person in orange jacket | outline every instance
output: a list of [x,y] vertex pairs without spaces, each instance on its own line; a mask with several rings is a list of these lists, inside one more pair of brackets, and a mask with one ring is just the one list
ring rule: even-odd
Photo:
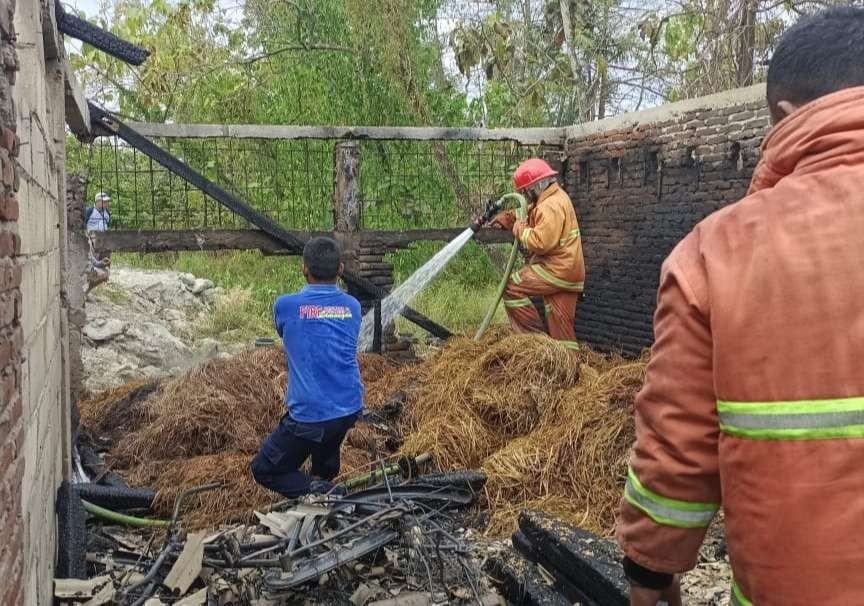
[[579,228],[573,205],[568,195],[557,183],[556,172],[544,160],[534,158],[525,161],[515,170],[513,178],[516,190],[525,196],[530,205],[527,220],[518,222],[513,211],[500,212],[493,220],[492,225],[499,228],[510,230],[529,254],[529,263],[511,276],[503,296],[503,302],[513,330],[517,332],[544,332],[543,323],[530,297],[542,297],[544,302],[549,335],[571,349],[578,349],[575,333],[575,312],[578,299],[583,290],[585,269]]
[[766,137],[747,197],[705,218],[673,251],[663,264],[654,324],[655,342],[643,389],[636,400],[636,436],[617,528],[633,606],[680,603],[677,575],[694,567],[706,529],[722,505],[733,577],[732,605],[864,605],[864,371],[864,60],[864,8],[846,7],[827,9],[792,26],[778,43],[767,74],[767,101],[775,125]]

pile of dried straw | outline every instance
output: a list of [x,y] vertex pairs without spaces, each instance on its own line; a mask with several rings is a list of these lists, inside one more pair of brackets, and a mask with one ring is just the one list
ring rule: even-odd
[[[419,364],[398,369],[379,356],[361,355],[361,367],[367,389],[367,409],[376,409],[398,397],[405,404],[394,429],[404,454],[431,453],[440,469],[480,468],[490,476],[486,489],[493,535],[511,531],[518,511],[527,506],[542,508],[597,532],[610,531],[626,470],[626,459],[633,439],[632,402],[644,376],[645,358],[635,361],[598,354],[586,348],[576,354],[544,336],[510,335],[497,331],[478,344],[463,338],[452,339],[440,352]],[[263,438],[276,424],[283,411],[282,398],[286,379],[283,354],[280,348],[261,348],[224,360],[212,360],[156,387],[135,383],[81,404],[82,424],[115,440],[111,454],[114,468],[135,484],[151,486],[159,491],[157,507],[163,515],[169,513],[175,497],[185,488],[222,479],[226,486],[199,499],[186,516],[187,525],[204,526],[239,518],[280,498],[254,484],[247,466]],[[343,446],[343,471],[348,475],[367,466],[383,448],[384,438],[367,423],[353,429]]]
[[576,354],[543,336],[514,335],[492,337],[479,344],[466,339],[452,340],[439,354],[419,367],[403,369],[371,389],[370,402],[384,401],[396,387],[407,395],[400,426],[405,454],[431,452],[442,469],[480,468],[490,477],[485,491],[492,515],[489,532],[496,535],[512,531],[519,510],[528,506],[547,510],[584,527],[602,533],[611,530],[626,471],[627,458],[634,436],[632,403],[643,380],[647,357],[632,362],[615,355],[601,355],[586,348]]
[[[109,438],[113,443],[108,463],[133,485],[148,486],[158,490],[156,510],[169,516],[175,499],[184,489],[217,481],[223,481],[223,488],[208,492],[190,504],[185,518],[188,527],[201,527],[249,517],[252,510],[280,500],[279,496],[258,486],[249,472],[249,464],[264,437],[275,427],[284,411],[283,397],[287,379],[283,351],[277,347],[253,349],[226,360],[210,360],[176,377],[156,383],[139,382],[122,386],[79,404],[82,423],[95,435]],[[352,437],[342,451],[346,468],[357,468],[369,462],[370,439],[366,427],[354,429],[361,437]],[[372,384],[392,368],[383,357],[362,355],[360,361],[364,380]],[[358,448],[350,445],[358,442],[366,446]]]

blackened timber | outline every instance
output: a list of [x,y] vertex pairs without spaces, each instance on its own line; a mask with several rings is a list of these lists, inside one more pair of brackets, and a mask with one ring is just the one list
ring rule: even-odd
[[[176,251],[259,250],[265,254],[283,255],[298,254],[297,250],[288,248],[283,242],[258,229],[201,229],[195,230],[116,230],[93,233],[95,242],[100,250],[148,253]],[[412,230],[402,231],[374,230],[358,232],[359,245],[361,249],[385,249],[389,251],[406,248],[417,241],[450,241],[463,230],[457,229],[436,229],[432,230]],[[482,229],[474,237],[482,243],[504,243],[512,241],[512,234],[500,230]],[[309,238],[319,236],[332,236],[332,232],[288,230],[296,239],[304,241]]]
[[497,129],[454,127],[319,126],[280,125],[198,124],[129,123],[130,127],[148,137],[183,138],[246,138],[287,140],[296,139],[355,140],[405,140],[428,141],[510,141],[526,145],[542,145],[559,146],[565,142],[565,128],[503,128]]
[[572,606],[573,602],[566,597],[554,587],[549,585],[534,563],[528,562],[510,551],[503,551],[486,560],[483,569],[490,577],[495,586],[499,588],[509,604],[517,606]]
[[[96,249],[117,252],[133,252],[146,253],[184,251],[248,250],[260,250],[266,254],[300,254],[298,250],[287,247],[285,243],[260,230],[254,229],[230,230],[204,229],[175,231],[167,230],[115,230],[92,233]],[[320,236],[331,236],[330,232],[311,232],[291,231],[290,233],[299,240]]]
[[60,32],[82,41],[126,63],[137,66],[142,64],[150,55],[150,51],[124,40],[113,34],[96,26],[77,16],[64,11],[58,0],[55,4],[55,15],[57,22],[57,27]]
[[[457,228],[453,229],[436,229],[393,231],[384,230],[378,231],[364,231],[360,233],[361,246],[368,248],[386,248],[391,250],[405,248],[418,241],[450,241],[460,234],[464,229]],[[474,235],[474,239],[481,243],[488,244],[509,243],[513,241],[513,235],[508,231],[493,229],[482,229]]]
[[628,586],[620,561],[620,556],[613,544],[587,531],[570,525],[542,512],[528,510],[521,513],[518,521],[520,533],[530,542],[534,552],[540,555],[541,562],[563,585],[576,588],[592,601],[603,606],[625,606],[629,605]]
[[[300,255],[306,241],[289,232],[280,225],[256,209],[224,190],[184,163],[121,122],[96,105],[88,103],[92,123],[108,130],[193,186],[197,188],[263,231],[274,239],[284,243],[286,249]],[[423,328],[438,338],[447,339],[453,335],[450,331],[407,306],[400,312],[405,318]],[[387,291],[353,272],[345,271],[342,276],[343,281],[348,285],[356,288],[377,299],[387,298]]]
[[374,327],[372,351],[379,354],[382,353],[382,335],[383,334],[381,300],[376,300],[373,309]]

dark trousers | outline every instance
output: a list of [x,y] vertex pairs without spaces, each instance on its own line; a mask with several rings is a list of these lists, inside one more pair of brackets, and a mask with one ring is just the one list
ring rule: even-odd
[[256,481],[263,486],[284,496],[291,498],[309,493],[311,477],[299,469],[311,455],[311,475],[330,481],[338,475],[340,467],[340,449],[345,436],[357,420],[359,413],[318,423],[306,423],[295,421],[286,413],[274,431],[264,440],[258,453],[251,463],[251,471]]

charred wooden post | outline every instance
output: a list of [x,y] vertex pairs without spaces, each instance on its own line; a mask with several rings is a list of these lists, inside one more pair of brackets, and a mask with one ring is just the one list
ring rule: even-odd
[[[369,246],[363,243],[362,226],[362,200],[360,182],[361,156],[359,145],[355,142],[341,142],[334,147],[334,187],[333,202],[334,236],[342,247],[346,268],[388,292],[393,285],[393,266],[385,261],[385,256],[388,252],[387,245]],[[380,327],[380,318],[376,316],[376,340],[372,348],[377,352],[403,350],[407,347],[396,340],[394,326]],[[349,293],[358,298],[364,314],[380,304],[379,300],[362,291],[349,287]]]
[[343,142],[335,145],[334,152],[334,190],[333,199],[334,230],[339,233],[355,233],[360,230],[362,209],[361,200],[360,177],[360,149],[356,142]]
[[382,318],[381,301],[379,300],[374,303],[374,323],[373,344],[372,349],[374,353],[382,354],[382,338],[383,334]]

